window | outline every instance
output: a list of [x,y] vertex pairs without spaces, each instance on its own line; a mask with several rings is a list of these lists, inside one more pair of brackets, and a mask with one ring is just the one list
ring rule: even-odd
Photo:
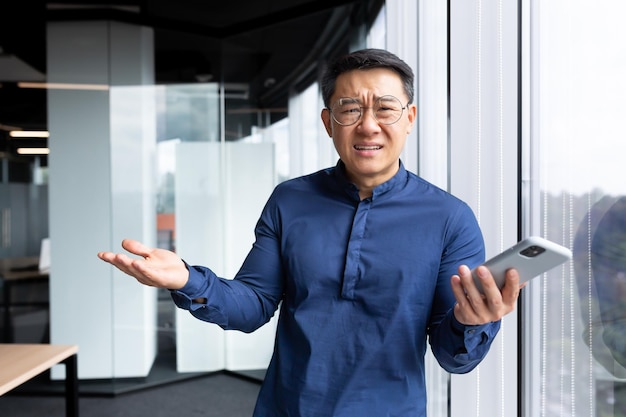
[[622,21],[626,13],[626,3],[620,0],[601,0],[592,4],[562,0],[532,0],[530,4],[530,127],[530,206],[527,214],[528,228],[572,248],[575,260],[565,269],[539,282],[529,294],[529,317],[538,318],[526,324],[532,327],[526,349],[537,349],[538,355],[531,369],[532,388],[529,393],[528,416],[553,416],[624,417],[626,413],[626,187],[623,158],[626,154],[623,121],[626,110],[626,46],[623,41],[626,35]]

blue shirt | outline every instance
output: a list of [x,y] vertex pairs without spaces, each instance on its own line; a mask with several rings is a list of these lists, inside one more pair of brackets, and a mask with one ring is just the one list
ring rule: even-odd
[[[173,301],[199,319],[215,323],[224,328],[251,332],[269,321],[281,302],[274,352],[261,388],[254,415],[260,417],[382,417],[386,416],[421,417],[426,415],[424,357],[428,339],[435,357],[446,371],[457,373],[469,372],[484,358],[500,326],[500,322],[477,326],[463,326],[453,316],[454,297],[449,280],[460,264],[473,268],[484,260],[484,241],[475,217],[468,205],[405,169],[401,161],[398,173],[388,181],[376,187],[371,198],[360,200],[357,189],[345,176],[343,164],[340,160],[337,166],[283,182],[276,187],[265,206],[255,229],[256,241],[234,280],[220,278],[203,266],[189,266],[189,281],[181,290],[172,292]],[[206,304],[192,302],[197,298],[206,298]]]

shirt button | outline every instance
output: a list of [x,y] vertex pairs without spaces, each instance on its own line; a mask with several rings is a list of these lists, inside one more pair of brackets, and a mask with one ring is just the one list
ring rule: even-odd
[[471,334],[475,333],[476,330],[475,329],[471,329],[467,331],[469,332],[467,333]]

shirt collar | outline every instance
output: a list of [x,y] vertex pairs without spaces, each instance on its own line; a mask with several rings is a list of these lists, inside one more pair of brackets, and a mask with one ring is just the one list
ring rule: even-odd
[[[382,195],[395,189],[399,189],[405,182],[406,174],[406,170],[401,160],[399,160],[399,168],[397,173],[391,178],[385,182],[375,187],[371,198],[375,199]],[[345,164],[339,159],[334,170],[334,175],[341,187],[354,199],[358,201],[360,200],[357,187],[348,178],[346,174]]]

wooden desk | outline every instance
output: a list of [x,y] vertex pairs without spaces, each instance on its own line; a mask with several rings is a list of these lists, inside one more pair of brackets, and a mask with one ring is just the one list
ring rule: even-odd
[[78,345],[28,344],[0,344],[0,396],[49,369],[56,364],[64,363],[66,368],[65,388],[66,406],[66,417],[78,417],[78,384],[77,359]]
[[38,265],[39,257],[25,257],[0,259],[0,278],[4,284],[3,292],[4,320],[2,342],[9,343],[14,341],[12,318],[11,317],[11,305],[17,305],[11,301],[11,292],[14,285],[41,280],[48,280],[50,275],[46,272],[42,272],[37,269],[21,269],[30,266]]

